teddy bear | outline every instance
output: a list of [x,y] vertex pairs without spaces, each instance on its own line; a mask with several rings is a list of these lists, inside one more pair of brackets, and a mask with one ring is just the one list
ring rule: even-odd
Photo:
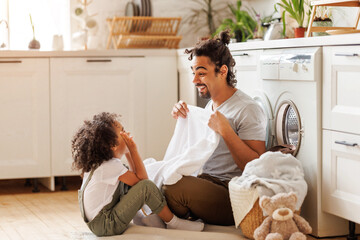
[[308,222],[298,214],[294,213],[296,205],[297,199],[297,195],[293,191],[288,193],[279,193],[271,197],[266,196],[262,196],[260,200],[259,204],[265,213],[269,215],[264,220],[260,226],[254,231],[254,240],[306,240],[306,234],[310,234],[312,231],[312,229]]

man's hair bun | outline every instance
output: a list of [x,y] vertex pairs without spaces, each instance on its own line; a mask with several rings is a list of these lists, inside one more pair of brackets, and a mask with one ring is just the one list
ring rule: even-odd
[[228,45],[230,42],[230,35],[229,30],[225,30],[221,32],[220,32],[219,36],[220,40],[224,45]]

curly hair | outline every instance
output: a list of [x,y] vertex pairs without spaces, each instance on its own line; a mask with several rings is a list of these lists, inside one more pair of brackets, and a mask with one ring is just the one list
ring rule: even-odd
[[95,169],[99,166],[105,161],[110,160],[113,156],[112,147],[116,146],[118,142],[115,127],[116,122],[120,116],[114,113],[103,112],[96,115],[94,115],[92,121],[85,120],[83,125],[80,128],[75,134],[71,142],[72,143],[71,148],[73,160],[73,169],[80,170],[84,173]]
[[222,65],[226,65],[228,68],[228,72],[226,80],[228,85],[235,88],[237,82],[234,72],[235,61],[232,56],[228,47],[227,46],[230,41],[230,35],[228,30],[224,31],[220,32],[219,36],[204,41],[200,41],[196,44],[194,48],[185,50],[185,53],[190,55],[188,59],[191,61],[194,56],[204,56],[209,57],[212,63],[215,64],[215,73],[218,73]]

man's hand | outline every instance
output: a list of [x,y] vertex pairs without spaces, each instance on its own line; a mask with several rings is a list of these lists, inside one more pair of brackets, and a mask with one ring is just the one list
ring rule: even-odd
[[178,119],[178,117],[186,118],[187,116],[187,112],[189,112],[189,110],[186,103],[181,100],[179,102],[175,104],[172,110],[171,114],[174,119]]
[[217,111],[211,115],[208,124],[208,126],[216,132],[223,136],[226,130],[230,130],[233,131],[227,119],[223,114],[218,111]]

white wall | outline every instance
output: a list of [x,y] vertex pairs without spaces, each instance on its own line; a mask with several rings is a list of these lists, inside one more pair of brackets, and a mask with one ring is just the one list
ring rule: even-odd
[[[127,1],[101,0],[94,0],[93,3],[88,6],[88,11],[90,15],[97,14],[95,17],[98,21],[99,25],[97,36],[99,39],[99,48],[105,48],[108,35],[108,28],[106,24],[106,18],[117,16],[125,16],[125,8]],[[190,11],[192,6],[199,6],[192,0],[152,0],[153,16],[158,17],[180,17],[184,18]],[[184,37],[180,44],[180,48],[192,46],[200,37],[208,36],[207,32],[206,25],[197,33],[190,31],[193,27],[187,24],[181,24],[178,35]],[[252,5],[260,14],[271,14],[273,8],[274,0],[246,0],[242,2],[244,6]],[[77,26],[77,22],[72,17],[71,22],[71,32],[73,33],[79,30],[79,26]],[[70,7],[71,15],[78,4],[78,0],[70,0]],[[214,3],[223,4],[226,2],[236,4],[236,0],[213,0]],[[222,18],[228,17],[223,15]],[[225,11],[224,14],[229,15]]]
[[[114,16],[125,16],[125,7],[128,0],[119,1],[113,0],[94,0],[88,7],[88,11],[90,15],[95,14],[94,19],[95,17],[100,25],[96,34],[97,48],[101,49],[105,49],[108,36],[108,27],[105,20]],[[158,17],[181,17],[184,19],[189,13],[192,7],[197,6],[194,0],[152,0],[153,16]],[[203,21],[201,30],[195,33],[191,30],[195,27],[182,23],[180,26],[178,34],[183,37],[179,47],[181,48],[193,46],[197,41],[200,38],[208,35],[206,25]],[[338,8],[333,12],[335,26],[353,26],[356,13],[356,8]],[[243,5],[246,7],[253,8],[263,16],[271,14],[274,10],[274,5],[278,0],[243,0]],[[78,0],[70,0],[70,13],[71,35],[80,29],[76,20],[72,17],[74,10],[78,4]],[[287,31],[288,36],[292,37],[292,27],[296,26],[296,23],[290,19],[286,22],[290,24]],[[236,0],[213,0],[216,5],[223,4],[227,2],[236,4]],[[221,18],[224,18],[228,16],[222,15]],[[221,14],[227,14],[229,13],[223,12]]]

